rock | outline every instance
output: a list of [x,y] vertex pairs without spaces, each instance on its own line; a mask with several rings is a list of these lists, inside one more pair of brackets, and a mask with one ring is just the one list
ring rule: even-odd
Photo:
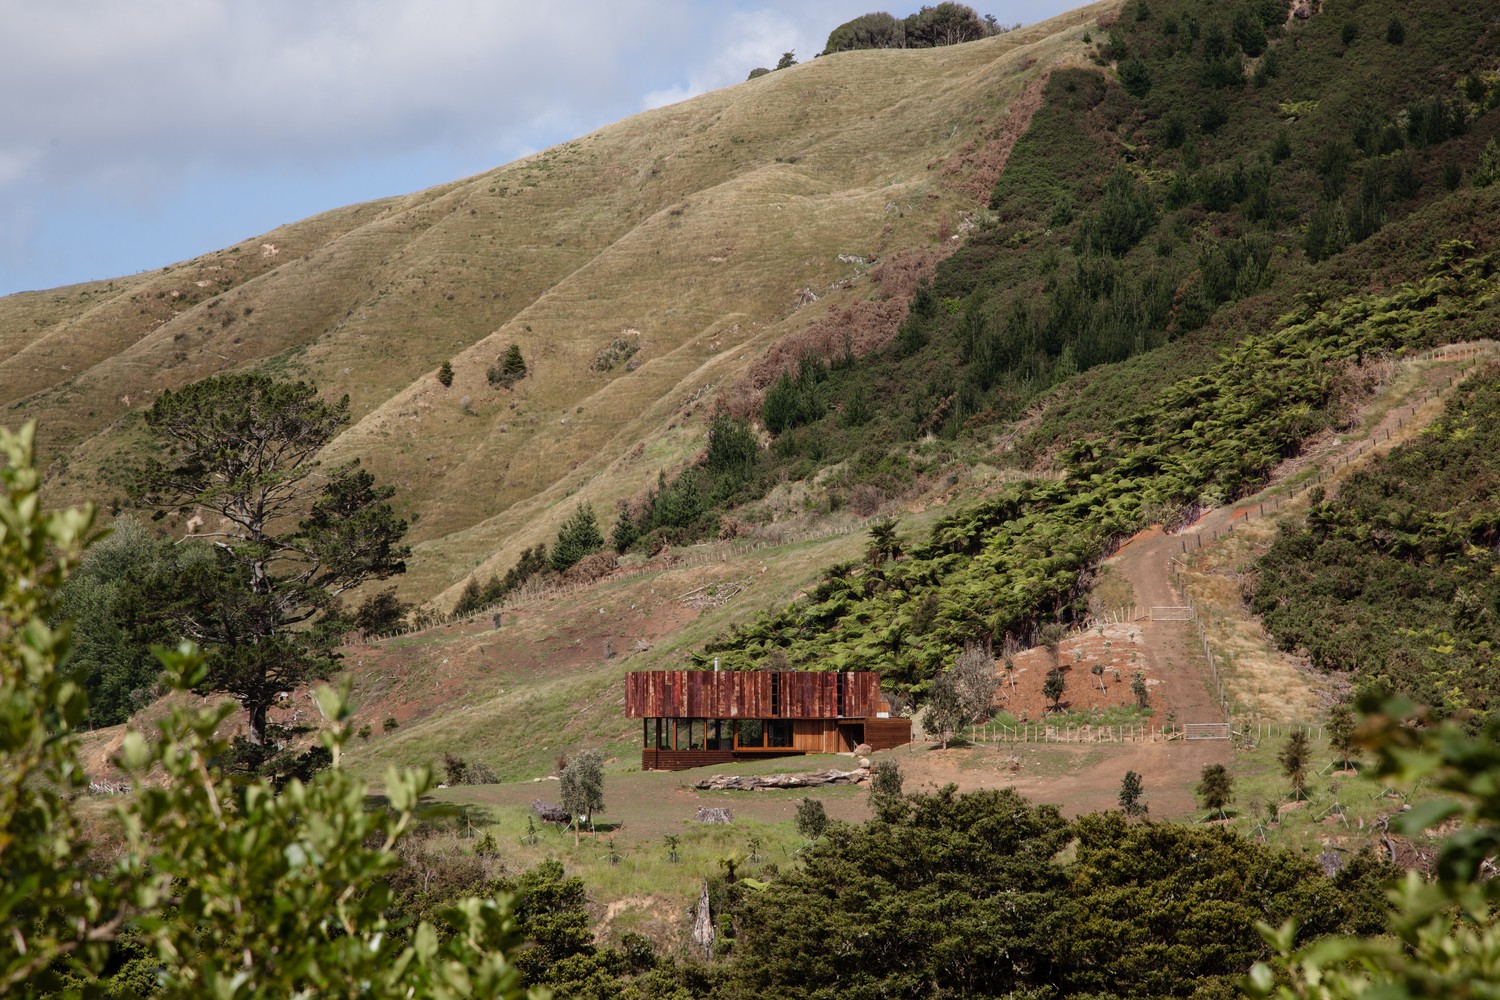
[[872,747],[866,743],[861,743],[854,749],[853,753],[857,757],[867,756],[873,752]]
[[698,822],[709,824],[728,824],[733,822],[733,813],[726,807],[701,807],[697,810],[695,818]]
[[872,765],[868,757],[858,757],[858,764],[861,769],[867,769]]
[[716,775],[696,782],[692,787],[702,790],[755,790],[764,789],[818,787],[859,784],[869,778],[869,769],[864,767],[849,771],[830,769],[824,771],[743,776]]

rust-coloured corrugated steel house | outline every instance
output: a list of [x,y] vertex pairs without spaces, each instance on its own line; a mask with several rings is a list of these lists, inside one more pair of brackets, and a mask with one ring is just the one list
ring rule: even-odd
[[873,749],[891,748],[910,742],[910,719],[891,717],[889,704],[881,696],[878,674],[871,672],[751,671],[677,671],[633,671],[626,677],[626,716],[643,720],[642,769],[673,770],[773,756],[850,751],[863,742]]

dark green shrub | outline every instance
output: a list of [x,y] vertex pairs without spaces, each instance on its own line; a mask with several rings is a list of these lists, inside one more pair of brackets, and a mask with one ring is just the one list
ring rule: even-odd
[[1156,209],[1148,192],[1125,167],[1118,167],[1107,181],[1097,211],[1083,223],[1078,244],[1081,253],[1091,252],[1120,256],[1140,241],[1156,222]]
[[1127,93],[1137,98],[1144,97],[1149,91],[1151,87],[1151,75],[1144,61],[1136,58],[1126,60],[1120,64],[1119,69],[1121,81]]
[[723,408],[716,410],[709,429],[705,466],[712,476],[735,483],[742,482],[753,475],[759,453],[759,445],[747,422],[731,417]]
[[511,344],[507,350],[487,372],[487,378],[490,385],[509,389],[528,374],[528,367],[517,344]]
[[878,12],[863,15],[834,28],[828,37],[823,54],[853,50],[891,48],[901,47],[904,37],[903,25],[890,13]]
[[1231,32],[1235,41],[1246,55],[1252,57],[1260,56],[1265,50],[1267,39],[1265,26],[1258,15],[1249,6],[1240,6],[1236,11],[1232,24]]
[[439,368],[437,375],[438,381],[446,388],[451,386],[454,380],[454,371],[450,361],[444,361]]
[[355,628],[367,634],[378,634],[391,631],[400,626],[413,605],[401,601],[397,598],[395,588],[388,588],[370,596],[361,603],[356,611],[353,622]]
[[1204,133],[1212,134],[1228,122],[1229,117],[1227,105],[1222,95],[1215,93],[1206,96],[1200,106],[1198,120],[1199,127]]
[[484,764],[467,760],[445,750],[443,755],[446,778],[446,783],[450,785],[465,785],[496,784],[500,780],[498,774],[491,768]]

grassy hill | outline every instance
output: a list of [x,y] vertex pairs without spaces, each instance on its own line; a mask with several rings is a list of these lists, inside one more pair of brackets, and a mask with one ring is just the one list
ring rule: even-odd
[[[1057,64],[1082,59],[1081,35],[1107,4],[979,43],[929,51],[843,53],[639,116],[493,171],[411,195],[340,209],[153,273],[0,299],[0,402],[7,421],[40,420],[51,493],[59,500],[122,496],[121,458],[139,446],[139,414],[159,392],[220,371],[255,367],[313,380],[327,393],[349,393],[355,422],[331,448],[330,460],[357,456],[397,490],[418,550],[400,587],[409,598],[432,599],[486,560],[504,568],[523,546],[548,538],[565,512],[558,502],[574,493],[607,510],[701,448],[703,430],[693,403],[737,378],[766,345],[841,304],[880,294],[859,262],[946,241],[989,192],[1012,100]],[[489,386],[485,371],[510,344],[519,344],[533,374],[509,391]],[[600,351],[622,336],[640,347],[631,370],[591,368]],[[457,377],[447,390],[433,376],[442,361],[452,361]],[[799,310],[806,288],[822,299]]]
[[[1496,366],[1448,364],[1423,351],[1492,335],[1500,310],[1500,23],[1482,4],[1325,2],[1297,18],[1278,3],[1134,0],[948,50],[842,53],[639,117],[497,171],[411,196],[340,210],[161,273],[0,300],[2,403],[44,424],[58,499],[121,490],[120,459],[141,445],[140,409],[159,389],[226,368],[261,367],[350,393],[357,418],[326,457],[358,457],[396,487],[416,544],[402,594],[448,608],[466,581],[503,571],[587,499],[604,515],[694,459],[717,406],[757,421],[754,470],[738,493],[711,498],[733,537],[627,555],[624,570],[399,637],[343,647],[356,715],[347,766],[364,777],[457,754],[501,780],[442,791],[440,801],[471,807],[441,849],[467,860],[502,838],[510,862],[560,858],[589,881],[602,938],[634,925],[674,949],[687,939],[683,907],[743,849],[773,885],[807,863],[787,827],[797,793],[758,795],[734,831],[707,830],[689,818],[698,805],[744,801],[683,788],[683,776],[637,771],[638,728],[623,716],[623,672],[708,663],[881,670],[892,692],[919,700],[966,645],[1009,654],[997,715],[1039,729],[1204,722],[1227,704],[1242,723],[1237,741],[911,746],[892,754],[915,786],[1013,787],[1077,814],[1111,808],[1127,768],[1148,783],[1154,831],[1182,837],[1204,765],[1228,765],[1240,798],[1217,822],[1289,850],[1271,868],[1380,841],[1404,798],[1361,778],[1319,733],[1308,789],[1291,792],[1277,758],[1290,717],[1308,723],[1354,684],[1418,693],[1445,711],[1493,710]],[[610,830],[584,844],[529,830],[528,802],[552,795],[557,758],[588,746],[607,755]],[[1103,604],[1152,606],[1142,579],[1175,604],[1170,560],[1197,542],[1184,577],[1215,613],[1206,638],[1183,623],[1089,619]],[[511,388],[492,387],[486,371],[517,344],[531,373]],[[871,552],[869,514],[899,516],[892,549]],[[828,795],[835,819],[868,817],[864,792]],[[1071,701],[1043,694],[1046,663],[1073,672]],[[1285,653],[1294,648],[1341,676],[1330,682]],[[317,721],[301,692],[283,707],[297,722]],[[1049,849],[1047,867],[1077,871],[1078,855]],[[1191,995],[1199,972],[1148,995]],[[1225,665],[1211,683],[1201,652],[1212,643]],[[120,735],[95,734],[96,764]],[[1248,915],[1234,925],[1259,949]]]

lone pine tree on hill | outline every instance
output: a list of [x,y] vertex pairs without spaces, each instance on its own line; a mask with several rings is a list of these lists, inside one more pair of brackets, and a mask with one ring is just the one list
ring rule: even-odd
[[1330,712],[1327,725],[1327,729],[1330,746],[1338,756],[1339,761],[1344,769],[1349,769],[1356,750],[1355,735],[1355,719],[1353,711],[1348,704],[1341,704],[1334,707]]
[[1148,805],[1143,801],[1144,793],[1142,778],[1138,773],[1132,770],[1128,770],[1124,776],[1118,798],[1119,806],[1127,817],[1134,818],[1144,816],[1148,811]]
[[358,585],[404,572],[409,549],[399,543],[408,528],[389,502],[393,488],[380,486],[356,461],[325,470],[315,457],[348,420],[348,396],[334,402],[319,398],[315,387],[305,382],[279,382],[265,374],[218,375],[160,395],[144,419],[163,447],[148,463],[137,485],[140,498],[160,511],[209,515],[204,529],[193,535],[214,545],[216,559],[202,560],[170,611],[184,634],[206,647],[208,669],[202,690],[232,694],[248,714],[252,743],[265,743],[268,710],[282,694],[332,672],[337,659],[328,639],[303,626],[331,609],[337,597]]

